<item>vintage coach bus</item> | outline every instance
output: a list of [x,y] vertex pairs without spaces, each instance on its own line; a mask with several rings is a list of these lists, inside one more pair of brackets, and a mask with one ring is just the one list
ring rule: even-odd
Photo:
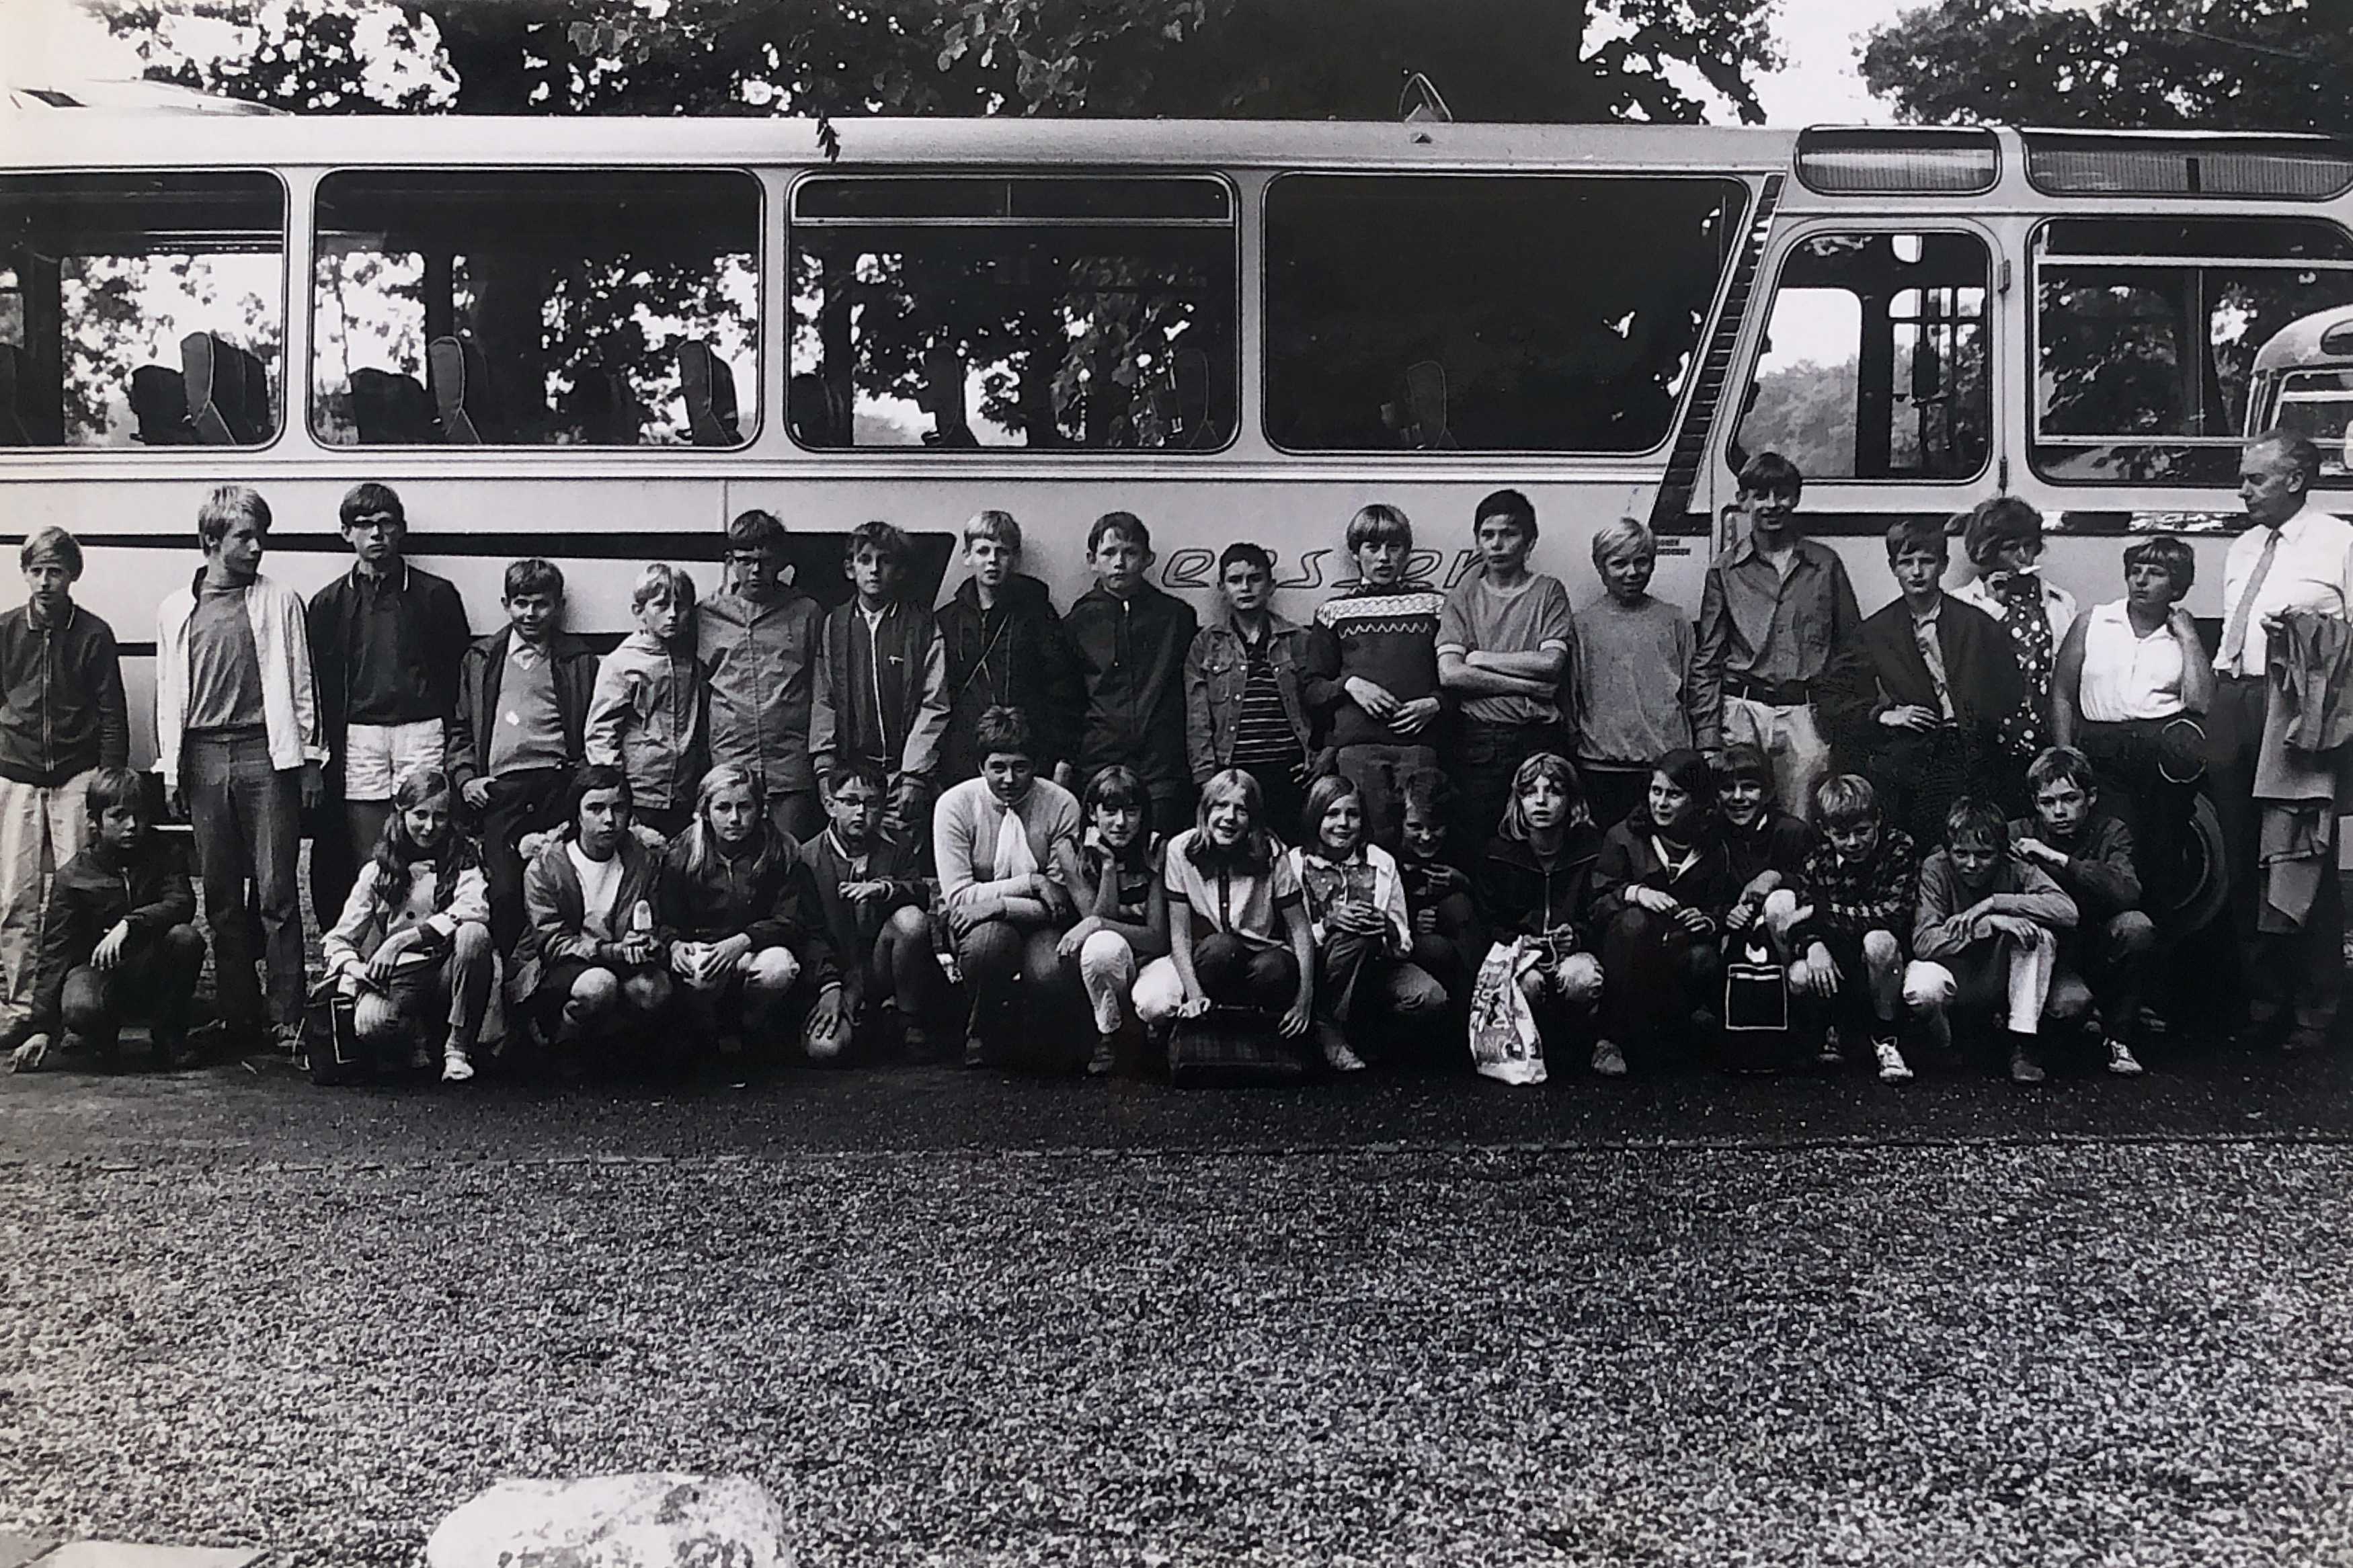
[[1590,530],[1630,512],[1662,536],[1657,592],[1693,606],[1746,450],[1783,449],[1807,468],[1812,530],[1844,540],[1867,608],[1893,594],[1875,537],[1895,515],[1948,515],[2004,491],[2028,497],[2052,519],[2051,575],[2088,603],[2119,592],[2116,534],[2155,527],[2210,533],[2192,608],[2213,616],[2256,349],[2287,323],[2353,301],[2353,153],[2317,140],[1962,131],[998,121],[843,122],[834,160],[807,121],[128,115],[64,107],[0,117],[0,537],[62,523],[90,546],[84,596],[124,637],[142,731],[154,605],[192,567],[197,500],[225,479],[259,485],[278,515],[269,570],[310,592],[343,567],[335,502],[363,478],[402,491],[418,558],[460,584],[479,630],[496,625],[502,563],[541,552],[565,565],[577,629],[617,637],[636,563],[682,560],[714,586],[722,524],[748,506],[776,510],[801,536],[801,585],[839,599],[842,531],[881,516],[920,538],[927,592],[946,590],[958,524],[984,505],[1012,510],[1060,604],[1083,587],[1086,525],[1114,507],[1151,522],[1162,582],[1207,604],[1214,552],[1239,537],[1274,548],[1295,617],[1346,575],[1338,537],[1350,512],[1377,498],[1407,509],[1440,582],[1461,571],[1474,500],[1506,483],[1535,497],[1545,530],[1535,563],[1588,595]]

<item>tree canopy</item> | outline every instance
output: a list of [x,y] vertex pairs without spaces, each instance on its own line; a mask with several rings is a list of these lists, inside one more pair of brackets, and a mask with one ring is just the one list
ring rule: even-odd
[[2063,6],[2047,0],[1940,0],[1872,33],[1861,58],[1863,80],[1907,119],[1926,121],[1999,121],[2042,126],[2353,132],[2353,98],[2344,87],[2353,77],[2353,0],[2108,0],[2093,6]]
[[[1744,121],[1762,119],[1753,80],[1778,63],[1768,25],[1769,0],[86,0],[114,29],[141,47],[151,75],[219,93],[308,111],[361,112],[439,109],[465,113],[806,114],[1050,114],[1390,119],[1408,72],[1429,76],[1459,118],[1487,121],[1695,122],[1715,98]],[[223,22],[237,27],[237,53],[222,54]]]

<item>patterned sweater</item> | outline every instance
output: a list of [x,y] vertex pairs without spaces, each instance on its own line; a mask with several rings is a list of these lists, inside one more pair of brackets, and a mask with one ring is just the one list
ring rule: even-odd
[[1310,706],[1329,716],[1331,745],[1431,743],[1435,737],[1430,730],[1414,738],[1401,737],[1347,697],[1344,681],[1353,676],[1381,685],[1402,702],[1440,695],[1435,640],[1445,599],[1436,589],[1419,584],[1385,589],[1362,586],[1329,599],[1318,608],[1309,642],[1305,692]]
[[1871,931],[1883,931],[1908,942],[1917,903],[1919,857],[1911,837],[1898,828],[1883,828],[1875,851],[1868,860],[1852,864],[1842,859],[1828,843],[1819,844],[1807,858],[1798,893],[1799,906],[1811,905],[1813,916],[1796,935],[1799,941],[1835,940],[1844,944],[1857,943]]

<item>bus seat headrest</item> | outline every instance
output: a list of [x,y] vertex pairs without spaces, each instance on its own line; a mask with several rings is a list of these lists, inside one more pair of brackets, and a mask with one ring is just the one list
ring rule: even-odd
[[184,374],[161,364],[151,363],[134,368],[128,384],[129,404],[138,425],[135,439],[144,446],[169,446],[194,444],[198,440],[190,416]]
[[679,345],[678,356],[691,440],[695,446],[716,447],[740,445],[739,409],[733,370],[704,341],[689,339]]

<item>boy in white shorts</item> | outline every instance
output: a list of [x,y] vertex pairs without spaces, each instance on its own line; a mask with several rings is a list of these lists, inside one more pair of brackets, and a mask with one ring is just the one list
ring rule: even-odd
[[340,502],[340,529],[356,556],[352,569],[312,596],[307,609],[307,636],[328,762],[326,804],[312,829],[311,895],[322,926],[332,925],[390,814],[395,781],[413,769],[444,767],[445,721],[456,707],[460,662],[471,638],[462,601],[452,583],[411,566],[405,558],[406,516],[400,499],[389,486],[367,481],[353,488]]

